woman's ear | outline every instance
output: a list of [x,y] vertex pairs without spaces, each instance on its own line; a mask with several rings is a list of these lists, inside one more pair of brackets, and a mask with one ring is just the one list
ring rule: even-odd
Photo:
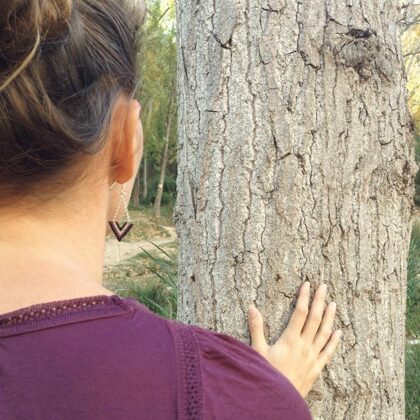
[[138,100],[128,100],[123,99],[117,101],[114,112],[114,117],[112,133],[114,148],[112,154],[111,165],[112,163],[110,178],[120,184],[124,184],[130,181],[137,173],[141,157],[138,152],[141,147],[141,154],[143,143],[141,125],[139,117],[141,108]]

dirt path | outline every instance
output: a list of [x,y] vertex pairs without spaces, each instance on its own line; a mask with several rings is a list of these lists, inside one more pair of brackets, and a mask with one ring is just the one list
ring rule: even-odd
[[[117,261],[117,251],[118,242],[116,238],[109,237],[106,241],[105,248],[105,254],[104,267],[105,269],[114,266],[135,255],[143,251],[143,248],[148,251],[152,250],[156,250],[156,247],[152,244],[145,240],[136,242],[125,242],[124,240],[120,242],[120,262]],[[160,246],[164,244],[172,242],[178,238],[174,227],[163,227],[170,233],[170,237],[156,239],[150,240]]]

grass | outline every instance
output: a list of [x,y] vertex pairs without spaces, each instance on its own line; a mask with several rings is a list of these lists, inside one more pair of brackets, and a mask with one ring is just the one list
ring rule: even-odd
[[416,420],[420,419],[420,377],[419,373],[420,365],[420,345],[407,344],[406,349],[406,371],[405,384],[406,396],[405,400],[406,410],[406,420]]
[[104,285],[123,297],[133,297],[146,306],[154,312],[168,319],[176,319],[177,307],[177,285],[176,281],[178,266],[177,256],[178,252],[177,242],[175,241],[162,247],[150,241],[156,248],[152,251],[148,251],[143,248],[144,251],[134,256],[122,263],[104,272]]
[[[420,338],[420,283],[419,279],[420,267],[420,223],[414,223],[412,231],[407,268],[407,302],[406,325],[406,336],[412,338]],[[405,398],[406,420],[415,420],[420,419],[420,344],[406,344],[405,361],[406,365],[405,374]]]
[[129,210],[131,215],[132,211],[133,212],[138,214],[149,219],[154,219],[154,221],[161,225],[168,226],[173,226],[173,206],[164,206],[160,208],[160,218],[154,218],[154,209],[153,205],[147,205],[141,204],[138,209],[133,208],[130,203]]
[[415,223],[413,227],[410,244],[408,261],[407,266],[407,303],[406,326],[406,336],[413,338],[420,338],[420,284],[419,280],[420,266],[420,223]]

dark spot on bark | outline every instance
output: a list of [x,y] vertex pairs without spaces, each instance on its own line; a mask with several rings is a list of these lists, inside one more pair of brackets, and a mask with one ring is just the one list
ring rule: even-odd
[[351,28],[349,32],[347,34],[355,38],[368,38],[375,33],[368,28],[364,29],[355,28]]
[[376,74],[385,82],[392,82],[394,70],[398,64],[392,54],[387,50],[387,46],[376,36],[376,32],[369,28],[364,29],[360,28],[350,28],[347,33],[340,37],[333,49],[337,62],[349,68],[353,68],[358,74],[361,80],[367,80]]
[[414,119],[410,117],[408,118],[410,118],[409,121],[409,128],[411,131],[415,131],[416,128]]

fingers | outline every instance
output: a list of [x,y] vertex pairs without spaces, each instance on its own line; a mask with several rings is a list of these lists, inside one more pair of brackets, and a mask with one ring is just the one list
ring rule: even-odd
[[336,306],[335,302],[331,302],[325,310],[323,318],[320,326],[315,336],[314,342],[314,346],[316,351],[320,352],[331,337],[336,310]]
[[302,337],[311,342],[312,342],[322,320],[325,304],[325,300],[327,288],[327,284],[323,283],[317,289],[315,293],[314,297],[308,317],[302,331]]
[[301,286],[295,308],[288,325],[285,330],[290,334],[300,335],[306,319],[308,314],[309,297],[310,283],[306,280]]
[[265,350],[268,345],[265,338],[264,331],[263,319],[261,314],[259,310],[254,306],[249,306],[248,313],[248,317],[249,329],[251,337],[251,347],[255,349],[256,351],[261,352]]
[[321,371],[325,365],[326,365],[334,354],[338,345],[339,342],[342,335],[342,330],[337,330],[332,333],[332,334],[330,339],[323,349],[319,356],[318,360],[321,365]]

